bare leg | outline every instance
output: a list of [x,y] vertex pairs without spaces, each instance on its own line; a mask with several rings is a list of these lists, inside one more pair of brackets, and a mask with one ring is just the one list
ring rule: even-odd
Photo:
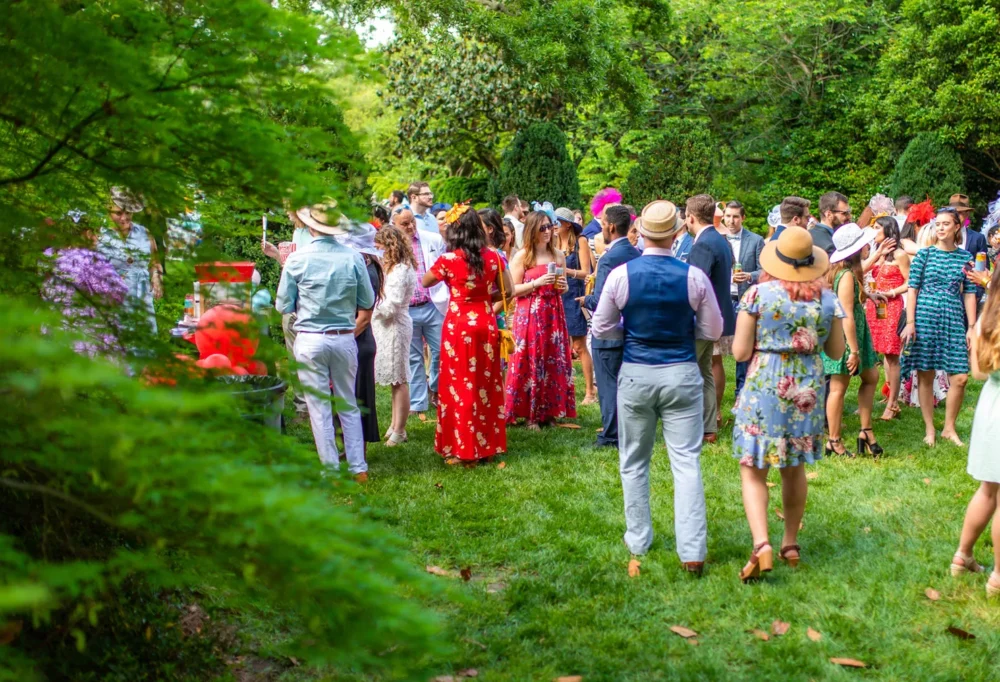
[[932,447],[936,444],[936,432],[934,424],[934,396],[933,389],[935,378],[935,371],[917,371],[918,391],[921,411],[925,426],[925,434],[924,443]]
[[993,518],[992,533],[992,539],[994,551],[994,566],[993,571],[996,572],[1000,569],[1000,505],[998,505],[998,509]]
[[945,423],[941,433],[942,437],[950,440],[961,447],[963,444],[958,435],[956,429],[956,420],[964,399],[965,389],[969,375],[963,374],[957,374],[949,376],[950,382],[950,386],[947,397]]
[[712,373],[715,381],[717,413],[717,420],[720,424],[722,420],[722,403],[726,385],[726,376],[723,364],[723,357],[720,355],[714,355],[712,359]]
[[745,511],[752,536],[752,541],[754,546],[768,541],[767,511],[769,499],[769,493],[766,484],[768,469],[760,469],[753,467],[741,465],[740,467],[742,494]]
[[993,538],[994,542],[994,552],[998,554],[998,561],[996,565],[1000,566],[1000,542],[998,542],[998,529],[1000,525],[994,517],[998,513],[997,496],[1000,484],[983,481],[969,502],[963,524],[958,552],[967,556],[973,556],[974,546],[992,518],[994,518]]
[[392,386],[392,411],[391,430],[395,433],[403,434],[406,430],[406,425],[409,413],[409,386],[406,382],[401,384],[396,384]]
[[571,337],[572,346],[581,362],[582,369],[585,382],[585,393],[584,404],[591,404],[596,398],[594,379],[594,371],[592,358],[587,348],[586,339],[585,335],[584,336]]
[[785,528],[781,546],[782,548],[797,544],[797,537],[804,514],[807,496],[807,479],[804,465],[785,467],[781,469],[783,508]]
[[898,355],[885,355],[885,371],[889,392],[885,411],[883,415],[883,419],[890,419],[894,417],[897,406],[900,389],[900,361]]
[[873,367],[862,372],[860,376],[861,380],[861,385],[858,391],[858,398],[860,421],[862,429],[868,429],[872,428],[872,415],[874,403],[874,397],[877,385],[879,374],[878,367]]
[[[850,380],[850,375],[832,375],[830,379],[830,388],[826,406],[829,436],[832,442],[841,439],[841,431],[845,396]],[[842,446],[838,451],[835,442],[832,447],[841,455],[846,450]]]

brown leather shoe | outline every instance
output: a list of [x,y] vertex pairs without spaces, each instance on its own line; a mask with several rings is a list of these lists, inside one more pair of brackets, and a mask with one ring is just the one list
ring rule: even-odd
[[363,472],[355,475],[354,478],[355,482],[362,484],[366,484],[368,481],[368,476],[367,472]]
[[693,574],[697,577],[702,577],[704,570],[704,562],[684,562],[683,565],[684,570],[689,573]]
[[703,442],[713,444],[717,442],[717,434],[713,433],[706,433],[703,438]]

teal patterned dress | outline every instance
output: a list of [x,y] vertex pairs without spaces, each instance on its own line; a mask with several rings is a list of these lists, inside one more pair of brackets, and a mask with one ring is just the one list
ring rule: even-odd
[[958,248],[949,252],[934,246],[919,250],[911,264],[908,287],[918,290],[915,316],[916,338],[903,358],[903,376],[908,376],[910,371],[922,371],[941,370],[950,375],[967,374],[970,370],[966,339],[967,324],[964,306],[964,296],[967,291],[972,292],[972,285],[968,284],[963,269],[973,258],[970,252]]
[[[859,300],[860,286],[855,277],[853,301],[853,312],[860,359],[858,374],[876,365],[878,357],[875,351],[870,330],[868,324],[864,306]],[[822,355],[825,375],[850,375],[847,363],[850,351],[846,343],[846,333],[845,335],[845,351],[843,357],[837,361],[831,360],[824,352]],[[843,276],[849,270],[841,270],[835,277],[832,293],[836,296]]]
[[820,350],[829,335],[834,317],[845,317],[838,298],[825,288],[817,301],[793,301],[781,282],[769,281],[752,287],[746,292],[739,309],[757,317],[756,349],[748,369],[748,376],[733,411],[736,418],[733,435],[734,455],[742,465],[759,468],[795,466],[805,462],[811,463],[822,458],[825,408],[825,376]]

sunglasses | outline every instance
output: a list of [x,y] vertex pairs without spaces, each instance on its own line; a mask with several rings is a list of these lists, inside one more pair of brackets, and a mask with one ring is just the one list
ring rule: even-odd
[[542,232],[547,232],[555,228],[552,224],[547,224],[549,225],[544,225],[539,227],[539,231]]

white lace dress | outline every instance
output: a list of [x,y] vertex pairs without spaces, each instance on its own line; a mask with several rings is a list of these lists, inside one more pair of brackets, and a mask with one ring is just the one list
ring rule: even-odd
[[375,361],[375,370],[376,382],[381,385],[389,385],[407,383],[409,378],[409,349],[412,336],[412,322],[408,310],[410,301],[413,295],[416,283],[416,276],[412,267],[407,264],[397,264],[385,277],[383,298],[374,309],[372,320],[372,328],[376,340],[377,350]]

